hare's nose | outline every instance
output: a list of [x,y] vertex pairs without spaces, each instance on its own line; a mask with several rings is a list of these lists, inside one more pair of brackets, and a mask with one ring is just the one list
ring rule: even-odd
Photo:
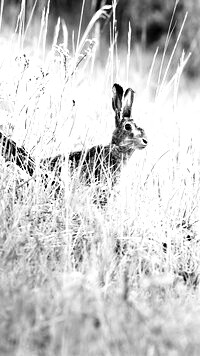
[[126,123],[124,127],[126,131],[132,131],[132,125],[128,123],[127,124]]
[[148,142],[147,139],[143,138],[142,140],[145,145],[147,145]]

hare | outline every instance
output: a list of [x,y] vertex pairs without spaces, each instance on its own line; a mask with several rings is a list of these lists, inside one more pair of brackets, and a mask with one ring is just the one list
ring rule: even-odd
[[[99,145],[93,147],[86,151],[80,151],[69,153],[69,165],[71,172],[80,167],[80,177],[84,179],[87,183],[91,183],[92,180],[97,182],[101,181],[103,177],[111,177],[113,184],[115,183],[123,165],[127,162],[135,150],[145,148],[147,144],[147,138],[143,129],[138,127],[131,116],[134,97],[134,92],[130,87],[124,92],[122,87],[118,84],[114,84],[112,90],[113,94],[112,99],[112,106],[115,113],[115,129],[112,135],[111,143],[105,146]],[[59,174],[61,170],[62,162],[66,159],[61,154],[53,158],[48,158],[41,161],[41,165],[46,167],[51,171],[55,170]]]
[[[135,150],[145,148],[147,144],[147,138],[143,129],[138,127],[131,116],[132,108],[134,97],[134,92],[130,87],[124,92],[122,87],[118,84],[114,84],[112,90],[113,94],[112,99],[112,106],[115,113],[115,129],[112,135],[111,143],[105,146],[99,145],[93,147],[86,151],[79,151],[70,153],[68,158],[70,171],[73,172],[77,169],[79,169],[81,179],[90,184],[92,181],[99,182],[104,178],[110,177],[113,185],[115,183],[123,166],[129,159]],[[35,171],[35,161],[27,151],[22,147],[18,147],[14,141],[4,135],[0,131],[0,141],[1,155],[8,161],[12,161],[31,176],[33,176]],[[55,176],[60,176],[63,161],[65,161],[65,156],[61,155],[58,155],[52,158],[41,159],[40,166],[45,182],[48,177],[48,171],[54,171]]]
[[34,174],[35,170],[35,161],[31,156],[25,149],[24,147],[18,147],[15,141],[5,135],[0,131],[0,154],[4,157],[6,162],[12,162],[14,163],[23,170],[26,171],[27,174],[31,176]]

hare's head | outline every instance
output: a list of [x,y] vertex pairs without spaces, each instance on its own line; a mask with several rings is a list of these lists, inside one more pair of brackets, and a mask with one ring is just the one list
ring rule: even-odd
[[132,154],[133,151],[137,149],[142,149],[146,147],[147,143],[147,139],[145,133],[143,129],[138,127],[134,122],[131,116],[133,100],[134,98],[134,92],[130,87],[124,92],[122,87],[118,84],[113,84],[113,92],[112,105],[115,112],[115,124],[116,128],[113,133],[112,140],[112,144],[114,144],[122,154]]

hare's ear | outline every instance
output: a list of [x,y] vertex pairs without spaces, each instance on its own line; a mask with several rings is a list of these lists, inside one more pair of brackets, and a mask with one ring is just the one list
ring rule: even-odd
[[113,91],[112,104],[113,109],[115,112],[115,124],[117,128],[120,124],[121,118],[122,101],[123,93],[123,89],[120,85],[115,83],[113,86],[112,91]]
[[123,106],[123,111],[122,116],[125,117],[130,117],[131,115],[132,107],[134,98],[134,94],[135,92],[130,88],[128,88],[125,93],[124,95]]
[[112,90],[113,92],[112,102],[112,106],[114,111],[120,112],[122,107],[123,88],[118,84],[115,83],[113,86]]

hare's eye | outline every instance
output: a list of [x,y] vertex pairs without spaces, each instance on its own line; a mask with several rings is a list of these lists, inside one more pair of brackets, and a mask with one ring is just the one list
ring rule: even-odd
[[124,127],[126,131],[132,131],[132,125],[128,123],[126,123]]

